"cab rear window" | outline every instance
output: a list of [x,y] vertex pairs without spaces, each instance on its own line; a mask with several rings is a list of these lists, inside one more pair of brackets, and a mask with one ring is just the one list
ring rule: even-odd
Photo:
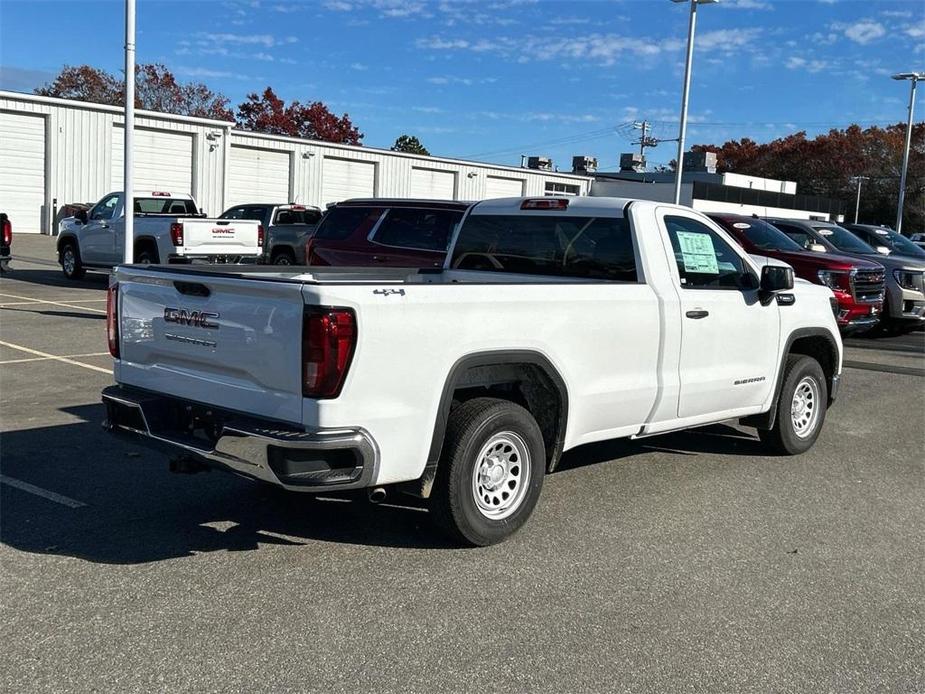
[[135,198],[134,203],[134,213],[147,214],[195,215],[198,213],[193,200],[187,200],[164,198]]
[[383,207],[376,207],[344,206],[346,207],[335,207],[327,212],[315,235],[314,239],[341,240],[349,238],[355,234],[362,234],[364,237],[370,233],[385,211]]
[[572,277],[628,282],[638,282],[638,275],[632,237],[626,219],[563,216],[487,215],[469,215],[459,233],[450,266],[455,269],[463,269]]

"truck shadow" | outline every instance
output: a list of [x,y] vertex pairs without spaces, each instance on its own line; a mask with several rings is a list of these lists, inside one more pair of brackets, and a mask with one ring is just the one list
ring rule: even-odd
[[[318,541],[372,546],[437,549],[455,548],[432,525],[422,502],[411,498],[390,497],[385,504],[371,505],[363,493],[351,496],[313,498],[287,493],[218,471],[189,476],[169,474],[165,458],[129,441],[110,436],[99,427],[104,415],[102,405],[84,405],[64,410],[81,422],[3,433],[2,472],[5,484],[0,484],[0,542],[24,552],[68,556],[103,564],[139,564],[218,551],[234,552],[256,550],[262,545],[303,545]],[[714,431],[680,434],[639,442],[614,442],[584,447],[565,456],[561,469],[568,470],[656,450],[668,450],[685,455],[755,453],[753,442],[732,427],[710,427]],[[20,482],[65,497],[64,504],[21,489]]]
[[3,274],[4,280],[13,280],[33,284],[70,289],[94,289],[105,290],[108,286],[109,278],[107,273],[87,273],[82,280],[69,280],[63,276],[60,269],[19,269],[14,265],[10,271]]

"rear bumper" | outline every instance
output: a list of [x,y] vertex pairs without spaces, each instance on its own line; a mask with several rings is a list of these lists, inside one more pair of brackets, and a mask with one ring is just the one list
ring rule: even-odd
[[262,255],[242,255],[228,254],[206,255],[186,255],[170,254],[167,260],[168,264],[257,264]]
[[216,408],[121,386],[109,386],[102,391],[102,400],[107,410],[106,429],[114,433],[126,434],[169,454],[191,456],[206,464],[294,491],[309,492],[354,489],[371,486],[376,478],[379,462],[378,448],[370,435],[361,428],[305,431],[283,423],[253,419]]

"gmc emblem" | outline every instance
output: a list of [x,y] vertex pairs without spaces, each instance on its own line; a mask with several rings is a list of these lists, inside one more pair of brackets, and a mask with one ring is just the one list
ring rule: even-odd
[[171,307],[164,307],[164,321],[168,323],[172,323],[210,329],[218,329],[219,325],[211,320],[217,320],[220,316],[218,313],[184,309]]

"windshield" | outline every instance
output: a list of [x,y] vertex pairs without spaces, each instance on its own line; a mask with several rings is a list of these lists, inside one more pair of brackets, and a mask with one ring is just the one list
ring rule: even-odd
[[801,246],[779,230],[766,222],[756,219],[750,219],[746,221],[742,220],[727,223],[735,233],[742,233],[752,245],[761,250],[776,251],[798,252],[804,250]]
[[[893,230],[885,230],[893,251],[899,254],[915,257],[925,257],[925,251],[903,235]],[[881,232],[878,230],[878,234]]]
[[859,239],[853,234],[847,230],[838,226],[818,225],[812,227],[835,247],[842,251],[851,253],[872,254],[878,253],[873,248]]

